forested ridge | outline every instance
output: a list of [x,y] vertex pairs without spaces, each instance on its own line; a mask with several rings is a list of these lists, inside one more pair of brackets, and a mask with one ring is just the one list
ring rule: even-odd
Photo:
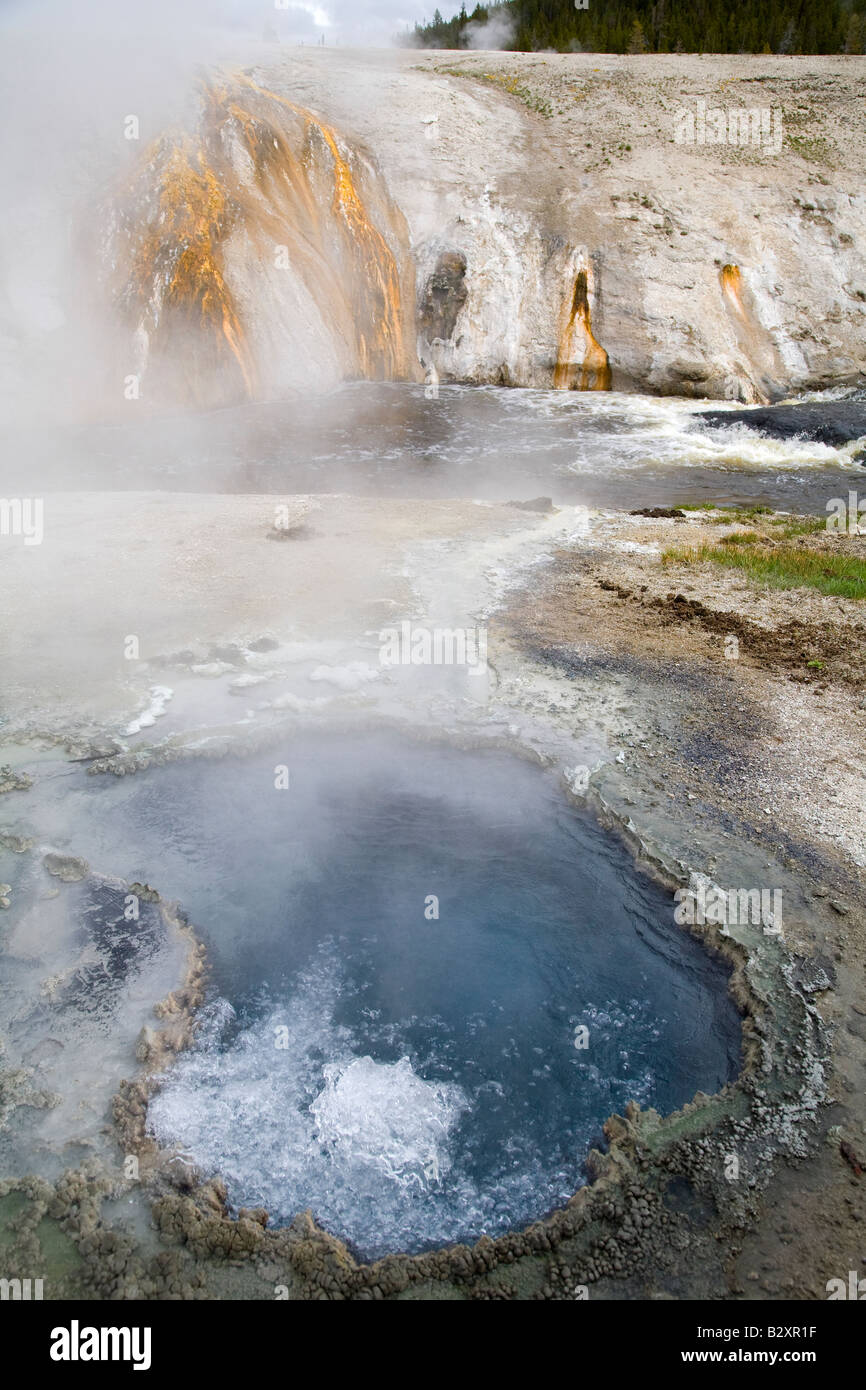
[[733,6],[729,0],[588,0],[587,9],[576,8],[575,0],[508,0],[469,11],[464,7],[448,20],[436,9],[432,20],[404,36],[404,41],[431,48],[499,47],[519,51],[553,50],[624,53],[667,52],[814,54],[862,54],[866,48],[866,0],[744,0]]

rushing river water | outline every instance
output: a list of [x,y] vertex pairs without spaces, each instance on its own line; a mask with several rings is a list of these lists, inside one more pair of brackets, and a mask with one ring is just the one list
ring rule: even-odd
[[8,490],[75,486],[84,490],[125,488],[240,493],[349,492],[362,495],[503,500],[549,495],[556,502],[624,508],[682,503],[758,502],[790,510],[823,512],[827,500],[863,483],[865,475],[853,443],[836,447],[803,439],[773,439],[739,423],[728,428],[703,424],[700,413],[719,403],[635,395],[445,386],[431,399],[419,385],[357,383],[330,395],[221,410],[209,414],[137,419],[134,423],[81,429],[60,439],[51,434],[8,441]]

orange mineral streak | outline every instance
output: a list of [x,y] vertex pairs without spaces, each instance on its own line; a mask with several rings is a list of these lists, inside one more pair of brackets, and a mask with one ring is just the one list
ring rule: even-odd
[[743,279],[740,268],[733,264],[726,264],[720,271],[719,278],[725,306],[728,311],[738,350],[734,369],[738,378],[746,378],[750,399],[767,402],[779,393],[787,377],[787,369],[773,335],[762,323],[747,282]]
[[570,310],[561,328],[557,360],[554,372],[554,390],[611,390],[612,376],[608,355],[592,334],[587,272],[582,269],[577,276]]
[[396,260],[386,240],[371,221],[355,183],[350,165],[341,151],[335,131],[303,107],[262,87],[245,75],[239,75],[238,81],[261,97],[287,109],[304,121],[309,130],[315,130],[324,142],[333,160],[333,211],[345,233],[345,248],[353,283],[352,308],[360,370],[364,377],[382,379],[406,375],[407,367],[400,276]]
[[159,166],[156,200],[144,227],[135,227],[133,262],[123,298],[131,302],[144,318],[150,335],[157,344],[179,323],[216,336],[227,348],[249,396],[255,392],[255,371],[232,295],[223,276],[219,247],[231,223],[231,209],[218,177],[208,164],[203,149],[184,136],[172,147],[160,141],[148,152],[150,165]]
[[742,279],[739,267],[732,264],[726,264],[720,272],[720,279],[723,292],[736,313],[743,319],[747,317],[742,298]]
[[[120,263],[127,266],[118,297],[127,317],[145,334],[150,360],[163,360],[170,375],[175,361],[194,398],[226,392],[225,373],[236,382],[230,393],[256,396],[256,369],[239,308],[225,278],[223,248],[234,231],[242,231],[265,264],[272,264],[277,245],[286,247],[291,269],[298,275],[347,355],[346,367],[369,379],[389,379],[409,375],[403,303],[412,299],[408,269],[402,277],[394,253],[371,217],[336,132],[302,107],[263,88],[242,75],[222,76],[201,87],[202,113],[198,136],[166,134],[146,151],[119,202]],[[407,240],[400,216],[380,193],[376,213],[399,245]],[[205,374],[217,369],[224,386],[209,386]]]

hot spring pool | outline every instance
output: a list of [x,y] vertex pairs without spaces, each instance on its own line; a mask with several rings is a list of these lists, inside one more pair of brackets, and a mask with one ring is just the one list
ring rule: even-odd
[[[383,734],[299,737],[250,760],[188,761],[119,781],[82,777],[76,790],[75,852],[181,901],[210,947],[212,989],[195,1049],[180,1057],[150,1105],[149,1127],[159,1140],[226,1181],[232,1206],[264,1206],[276,1224],[309,1207],[321,1224],[368,1258],[397,1250],[415,1251],[520,1227],[563,1203],[583,1180],[587,1150],[601,1141],[601,1124],[630,1099],[669,1113],[701,1090],[712,1093],[739,1071],[740,1019],[727,992],[727,971],[674,923],[672,899],[637,871],[621,844],[565,800],[553,776],[502,752],[466,752]],[[289,788],[275,788],[277,764],[289,768]]]

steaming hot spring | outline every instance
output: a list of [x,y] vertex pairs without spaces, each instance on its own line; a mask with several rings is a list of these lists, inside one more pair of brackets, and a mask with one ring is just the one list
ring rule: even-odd
[[149,1132],[199,1170],[225,1179],[232,1208],[261,1206],[278,1225],[306,1209],[363,1257],[423,1249],[520,1227],[564,1203],[583,1181],[589,1148],[603,1145],[602,1124],[630,1100],[671,1113],[700,1089],[713,1093],[739,1070],[739,1018],[726,990],[726,970],[674,923],[672,898],[635,868],[625,848],[566,800],[553,775],[499,750],[466,751],[388,734],[316,734],[247,759],[187,761],[111,783],[82,777],[78,823],[89,854],[181,901],[208,946],[211,984],[194,1045],[167,1072],[149,1106]]

